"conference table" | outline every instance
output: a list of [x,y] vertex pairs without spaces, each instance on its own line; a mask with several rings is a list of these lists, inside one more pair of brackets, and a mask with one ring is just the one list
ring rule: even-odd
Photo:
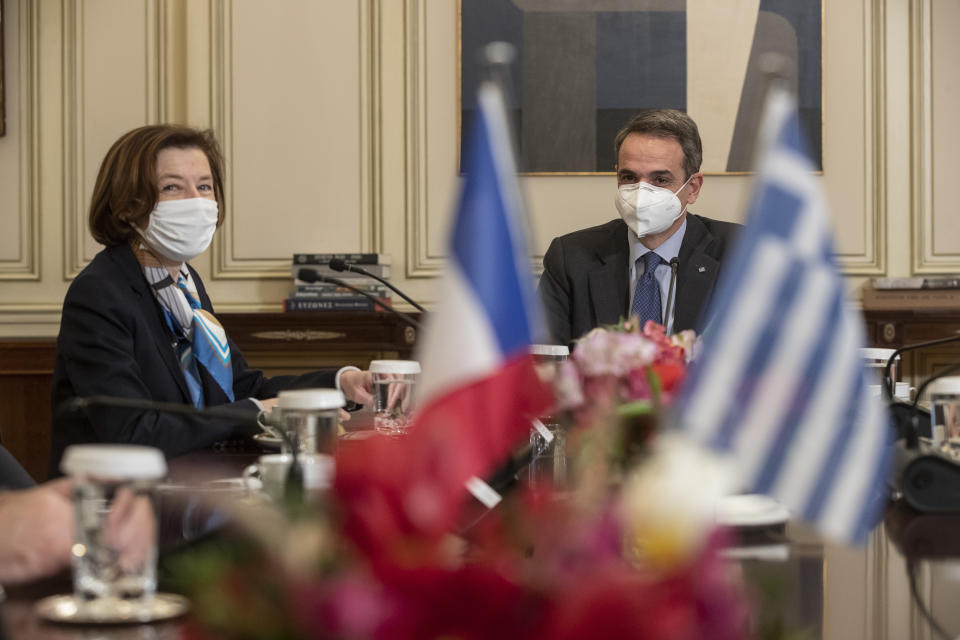
[[[764,628],[806,632],[805,638],[832,640],[928,639],[960,635],[960,559],[960,516],[918,514],[898,503],[893,503],[865,546],[853,549],[823,540],[801,523],[738,529],[733,532],[734,546],[727,551],[732,568],[741,571],[749,590],[756,622]],[[112,627],[55,625],[43,622],[33,613],[34,604],[43,597],[71,591],[69,573],[56,578],[7,591],[7,600],[1,605],[3,637],[11,640],[124,639],[162,639],[183,637],[189,618],[159,623]],[[262,453],[252,444],[216,451],[195,452],[170,461],[170,492],[184,492],[183,477],[199,485],[213,478],[235,477]],[[166,500],[161,490],[160,504]]]

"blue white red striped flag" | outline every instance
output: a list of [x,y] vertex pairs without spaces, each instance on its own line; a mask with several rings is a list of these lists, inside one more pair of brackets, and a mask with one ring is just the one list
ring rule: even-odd
[[824,193],[801,140],[795,102],[787,92],[775,88],[770,94],[761,140],[763,151],[748,221],[733,256],[725,263],[700,356],[691,371],[675,416],[680,429],[730,457],[742,488],[775,497],[829,537],[861,543],[875,524],[886,497],[892,437],[888,411],[866,388],[872,381],[858,351],[864,342],[862,316],[844,302],[844,282],[835,264]]
[[457,473],[467,476],[485,473],[529,433],[530,420],[546,407],[551,398],[536,377],[528,347],[535,338],[543,335],[541,312],[535,290],[525,230],[526,224],[503,97],[499,87],[490,80],[480,85],[477,96],[478,107],[467,147],[466,172],[452,230],[449,257],[433,312],[428,316],[418,355],[424,369],[418,384],[417,430],[441,432],[458,443]]

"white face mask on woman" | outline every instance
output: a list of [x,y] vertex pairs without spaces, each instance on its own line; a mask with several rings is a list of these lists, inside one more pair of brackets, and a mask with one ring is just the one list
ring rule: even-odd
[[620,184],[615,201],[616,207],[622,218],[638,237],[660,233],[666,230],[682,215],[684,208],[677,195],[690,181],[692,174],[675,192],[665,188],[643,183]]
[[135,227],[149,247],[171,260],[178,262],[187,262],[204,252],[209,246],[216,228],[218,217],[218,201],[205,198],[190,198],[160,201],[151,213],[146,230],[141,230]]

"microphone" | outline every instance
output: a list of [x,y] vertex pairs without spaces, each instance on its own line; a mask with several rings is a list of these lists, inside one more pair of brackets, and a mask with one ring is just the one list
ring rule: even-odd
[[[215,405],[211,407],[197,408],[191,405],[137,398],[100,395],[84,397],[73,397],[62,402],[54,412],[55,417],[69,415],[93,407],[125,408],[199,417],[227,420],[264,429],[257,414],[232,408],[228,406]],[[292,458],[285,482],[285,494],[292,505],[303,501],[303,473],[298,457],[298,447],[282,424],[267,422],[268,426],[272,427],[290,449]]]
[[229,420],[242,424],[261,427],[255,414],[225,406],[216,406],[199,409],[195,406],[162,401],[156,401],[139,398],[118,397],[102,395],[75,397],[64,401],[57,408],[55,412],[56,417],[73,414],[91,407],[108,407],[133,409],[153,411],[198,417]]
[[673,257],[669,263],[671,270],[671,276],[668,288],[668,292],[667,303],[664,309],[663,324],[666,330],[668,320],[670,320],[671,316],[675,316],[671,307],[674,302],[674,293],[679,262],[677,257]]
[[421,324],[406,314],[394,309],[390,306],[385,304],[376,297],[339,279],[322,275],[314,269],[306,268],[301,268],[297,273],[297,279],[310,283],[321,282],[333,284],[345,288],[371,300],[376,304],[385,310],[396,315],[407,324],[417,329],[422,329]]
[[385,279],[361,267],[348,263],[342,259],[334,258],[329,261],[328,266],[333,270],[339,272],[349,271],[356,273],[375,279],[386,286],[422,313],[427,313],[424,308]]

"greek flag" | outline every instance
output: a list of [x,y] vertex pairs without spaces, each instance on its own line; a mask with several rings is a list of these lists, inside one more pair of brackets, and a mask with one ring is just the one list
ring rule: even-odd
[[711,311],[712,317],[699,359],[691,371],[676,417],[679,427],[700,442],[728,455],[742,488],[775,497],[789,507],[794,515],[813,523],[824,535],[849,542],[861,543],[875,524],[886,497],[885,487],[890,465],[892,430],[886,408],[866,390],[871,379],[858,352],[864,341],[862,317],[844,303],[844,282],[835,265],[824,194],[801,140],[795,102],[785,91],[774,89],[770,93],[761,141],[763,150],[752,204],[737,249],[726,263]]

